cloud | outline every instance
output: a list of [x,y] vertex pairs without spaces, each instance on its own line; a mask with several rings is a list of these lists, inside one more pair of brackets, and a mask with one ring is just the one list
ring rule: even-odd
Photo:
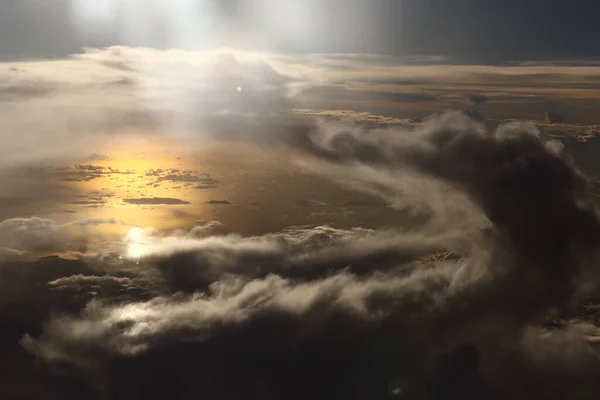
[[564,119],[561,115],[556,112],[552,111],[548,111],[545,115],[545,122],[554,124],[555,123],[560,123],[564,121]]
[[[456,388],[443,381],[449,376],[472,387],[482,383],[510,398],[550,391],[546,398],[573,398],[575,387],[595,392],[599,367],[587,339],[600,334],[594,327],[565,319],[560,326],[545,326],[547,312],[554,307],[565,313],[572,303],[593,291],[600,229],[595,212],[585,208],[584,180],[559,145],[541,142],[533,125],[514,123],[491,131],[461,113],[444,114],[420,123],[391,121],[371,113],[363,115],[309,108],[342,119],[315,124],[291,113],[290,87],[314,79],[309,70],[304,77],[291,66],[284,74],[275,58],[266,61],[247,54],[194,54],[122,48],[119,53],[91,52],[76,60],[101,75],[129,73],[142,89],[133,96],[113,85],[114,75],[98,86],[78,85],[77,95],[59,90],[54,104],[41,103],[43,96],[10,117],[7,131],[24,132],[25,139],[12,135],[7,154],[35,136],[58,138],[44,129],[60,126],[62,141],[73,148],[51,149],[44,140],[32,154],[33,160],[53,154],[80,154],[74,131],[88,139],[100,131],[110,135],[127,128],[194,132],[185,139],[196,140],[204,130],[223,138],[287,143],[303,154],[298,162],[318,173],[335,176],[355,188],[380,197],[389,205],[425,215],[427,223],[418,231],[388,231],[306,225],[252,238],[229,234],[217,223],[203,223],[187,232],[159,233],[140,228],[124,240],[128,257],[105,253],[71,262],[54,258],[38,262],[1,265],[4,304],[31,305],[23,310],[6,306],[1,310],[20,322],[16,330],[24,348],[44,362],[56,363],[82,382],[90,382],[108,398],[242,397],[279,398],[337,397],[356,398],[384,396],[392,382],[407,382],[409,390],[421,395],[420,382],[433,382],[457,398]],[[8,255],[27,251],[64,250],[83,244],[65,232],[104,223],[94,219],[68,227],[48,219],[12,219],[0,223],[0,245]],[[150,171],[148,177],[210,186],[209,177],[195,171]],[[84,165],[48,173],[61,179],[93,180],[111,170]],[[373,66],[373,79],[388,81],[402,75],[429,80],[432,72],[422,66],[411,70],[393,69],[392,78]],[[175,198],[127,198],[122,201],[133,205],[190,204]],[[389,122],[376,127],[346,121],[360,118]],[[570,363],[590,366],[585,371],[565,368],[565,355],[572,355]],[[512,81],[508,70],[494,70],[502,82]],[[24,129],[31,114],[38,118],[35,131]],[[444,84],[456,84],[457,76],[447,68]],[[129,66],[125,69],[107,68],[106,59]],[[99,94],[100,111],[87,90]],[[548,352],[557,343],[558,355]],[[71,364],[88,368],[69,369]],[[462,74],[470,69],[455,67]]]
[[209,221],[198,221],[198,224],[191,229],[186,235],[199,238],[204,237],[228,233],[226,226],[218,221],[211,220]]
[[156,258],[154,264],[174,290],[192,291],[207,288],[211,283],[228,274],[242,275],[248,279],[266,276],[272,272],[296,279],[316,279],[323,273],[331,273],[348,268],[359,274],[368,273],[374,262],[379,270],[389,268],[428,253],[443,250],[455,240],[450,234],[428,239],[416,234],[399,235],[394,232],[376,232],[364,229],[338,230],[326,226],[290,228],[278,234],[247,238],[235,235],[217,236],[204,234],[209,229],[213,231],[220,226],[210,223],[197,226],[189,234],[163,237],[143,232],[128,243],[128,256],[134,259]]
[[74,226],[72,225],[81,226],[94,226],[108,224],[125,224],[121,221],[119,221],[114,218],[107,218],[105,219],[98,218],[94,219],[88,219],[75,221],[62,225],[63,226]]
[[0,242],[4,247],[19,250],[47,250],[54,249],[61,246],[62,242],[59,232],[60,226],[52,220],[35,217],[31,218],[14,218],[5,220],[0,223]]
[[78,164],[68,167],[44,167],[26,168],[26,176],[39,180],[46,180],[51,179],[63,182],[87,182],[115,175],[131,175],[135,172],[131,170],[125,170],[113,169],[112,167],[98,166],[87,164]]
[[211,200],[207,202],[206,203],[206,204],[217,205],[229,205],[233,204],[229,201],[225,200]]
[[348,110],[327,110],[305,109],[295,109],[294,113],[301,115],[323,118],[329,118],[343,120],[353,120],[363,122],[380,124],[385,125],[387,124],[398,125],[412,126],[420,123],[420,120],[407,118],[396,118],[373,114],[369,112],[364,112]]
[[485,95],[481,94],[471,94],[468,96],[468,100],[475,106],[480,106],[488,102],[489,101],[489,97]]
[[[79,220],[64,224],[60,224],[53,220],[36,217],[29,218],[13,218],[0,221],[0,241],[5,255],[13,255],[43,252],[85,251],[90,238],[85,236],[91,234],[90,230],[83,231],[81,230],[90,227],[97,227],[101,225],[115,225],[124,223],[113,218],[105,219],[93,219]],[[96,240],[100,240],[101,236],[96,236]]]
[[[363,398],[363,393],[386,393],[391,385],[403,382],[416,394],[423,394],[420,382],[432,382],[429,387],[456,393],[482,386],[484,391],[499,391],[509,398],[544,389],[545,377],[553,376],[552,389],[561,395],[572,393],[574,381],[564,376],[560,354],[552,362],[554,370],[536,365],[552,345],[543,344],[548,331],[539,330],[532,324],[521,338],[518,322],[535,323],[515,312],[512,299],[495,297],[495,293],[506,293],[506,264],[514,259],[489,247],[496,239],[478,231],[437,237],[393,231],[386,232],[361,229],[344,230],[321,226],[293,227],[279,233],[247,238],[234,235],[214,236],[209,232],[221,224],[211,220],[187,232],[180,231],[164,236],[146,231],[128,246],[145,245],[146,253],[138,260],[147,278],[72,274],[51,280],[50,287],[59,293],[104,293],[102,299],[91,301],[79,313],[55,315],[46,323],[42,336],[25,335],[20,344],[45,361],[84,366],[109,398],[129,397],[151,390],[148,396],[177,395],[192,391],[195,395],[216,392],[232,398],[240,397],[226,389],[234,382],[246,382],[243,392],[302,399],[315,393],[333,393],[343,387],[348,398]],[[593,353],[585,351],[584,336],[600,335],[599,329],[589,326],[582,330],[569,322],[565,328],[553,328],[552,335],[568,337],[567,344],[581,341],[579,353],[567,351],[574,362],[587,360],[589,371],[597,371]],[[569,372],[580,388],[592,391],[596,379],[576,370]],[[465,363],[463,343],[476,343],[481,365]],[[289,395],[296,378],[287,381],[288,373],[307,380],[295,395]],[[449,366],[457,381],[466,380],[461,390],[448,384]],[[452,257],[439,251],[449,247],[465,255]],[[474,378],[477,367],[488,372]],[[484,235],[472,244],[472,235]],[[159,374],[160,380],[145,378]],[[367,372],[377,368],[375,377]],[[149,270],[159,271],[158,279]]]
[[[465,97],[476,96],[492,99],[485,114],[543,119],[536,103],[568,99],[578,105],[594,106],[596,99],[589,97],[590,89],[600,84],[600,69],[591,65],[583,69],[565,66],[499,66],[440,65],[433,59],[431,65],[417,65],[388,58],[363,55],[290,55],[237,51],[224,49],[198,52],[175,50],[164,51],[140,48],[115,47],[103,49],[91,49],[68,60],[23,62],[25,70],[17,74],[0,68],[0,84],[7,100],[0,113],[3,124],[0,134],[4,139],[0,167],[21,164],[35,165],[56,159],[76,162],[81,159],[77,154],[95,154],[89,149],[106,149],[106,143],[115,147],[128,137],[155,135],[164,136],[184,144],[211,139],[272,143],[282,136],[311,128],[311,124],[290,111],[313,109],[324,113],[357,112],[350,118],[361,118],[376,123],[400,123],[404,120],[418,120],[432,111],[461,107]],[[370,102],[367,116],[362,104]],[[596,123],[590,113],[587,123]],[[514,106],[506,109],[508,99]]]
[[[103,142],[121,140],[124,135],[162,135],[177,139],[200,140],[208,138],[247,139],[249,135],[259,136],[269,127],[286,124],[289,113],[289,86],[296,82],[293,76],[277,70],[266,55],[228,50],[198,52],[149,50],[120,47],[95,50],[52,64],[41,61],[29,61],[27,71],[15,77],[13,73],[0,71],[0,93],[10,100],[0,113],[4,123],[0,133],[4,138],[2,158],[5,165],[18,163],[32,164],[59,159],[75,159],[74,154],[89,154],[91,148],[105,148]],[[77,73],[66,73],[69,64],[78,65]],[[108,68],[106,63],[127,66],[119,69]],[[46,92],[52,87],[52,96],[39,95]],[[27,143],[28,153],[21,151]]]
[[[461,115],[451,113],[433,119],[423,128],[409,136],[391,129],[371,132],[366,136],[357,130],[322,131],[314,136],[307,150],[318,157],[351,167],[365,165],[387,175],[389,171],[407,169],[447,182],[467,194],[470,200],[482,211],[504,239],[512,250],[515,265],[528,269],[545,281],[547,301],[551,298],[560,303],[561,296],[569,296],[564,290],[564,282],[575,278],[587,266],[577,261],[579,251],[591,255],[599,238],[600,226],[592,210],[580,208],[577,198],[584,196],[585,180],[561,155],[550,150],[538,139],[536,130],[531,126],[514,124],[499,127],[494,134],[488,134],[482,125],[470,121]],[[399,186],[412,183],[396,182]]]
[[106,202],[100,199],[98,200],[83,200],[66,202],[65,204],[76,205],[98,205],[98,206],[107,204],[106,203]]
[[186,170],[182,171],[178,169],[153,169],[146,171],[145,175],[149,177],[156,177],[157,182],[170,181],[168,182],[191,183],[199,183],[205,185],[213,186],[219,184],[219,181],[212,178],[209,174],[191,170]]
[[110,160],[110,156],[109,158],[107,155],[96,153],[94,153],[84,158],[82,161],[90,162],[95,161],[105,161]]
[[171,198],[129,198],[127,199],[123,199],[123,203],[124,202],[128,204],[141,205],[180,205],[185,204],[183,205],[191,204],[190,202],[181,199]]
[[218,187],[217,185],[197,185],[199,186],[194,186],[193,189],[200,190],[207,190],[219,188]]

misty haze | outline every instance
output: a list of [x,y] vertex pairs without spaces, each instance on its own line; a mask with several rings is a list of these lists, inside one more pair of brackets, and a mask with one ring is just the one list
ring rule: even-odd
[[1,0],[0,11],[0,399],[122,400],[183,399],[401,399],[600,400],[600,50],[599,3],[593,1],[473,0]]

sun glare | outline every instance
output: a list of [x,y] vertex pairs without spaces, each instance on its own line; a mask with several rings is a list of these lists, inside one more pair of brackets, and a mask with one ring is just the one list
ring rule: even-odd
[[140,239],[141,233],[140,228],[136,227],[129,229],[128,235],[127,237],[129,241],[133,241],[134,242]]
[[126,254],[127,258],[139,260],[144,254],[145,243],[144,243],[142,230],[138,227],[134,227],[129,230],[125,240],[127,248],[126,249]]

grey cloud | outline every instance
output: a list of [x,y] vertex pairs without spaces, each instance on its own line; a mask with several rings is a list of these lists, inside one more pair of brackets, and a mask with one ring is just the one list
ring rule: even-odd
[[186,170],[182,171],[178,169],[154,169],[146,171],[145,175],[149,177],[156,177],[158,182],[168,181],[171,182],[197,183],[213,187],[219,183],[219,181],[214,179],[208,174],[190,170]]
[[100,219],[98,218],[96,219],[90,219],[80,220],[72,222],[62,225],[63,226],[70,226],[74,225],[79,226],[94,226],[108,224],[125,224],[121,221],[119,221],[113,218]]
[[120,170],[109,167],[86,164],[77,164],[71,167],[49,168],[41,168],[39,167],[27,169],[27,176],[36,179],[54,179],[58,181],[69,182],[87,182],[109,176],[114,175],[130,175],[134,173],[132,170]]
[[294,109],[294,113],[305,116],[343,120],[353,120],[361,122],[377,124],[383,126],[390,124],[391,125],[401,125],[410,126],[418,124],[422,121],[418,119],[402,118],[397,118],[381,115],[374,114],[369,112],[364,112],[349,110],[331,110],[309,109]]
[[122,201],[129,204],[142,205],[174,205],[191,204],[190,202],[181,199],[171,198],[127,198]]
[[190,236],[199,238],[204,237],[227,233],[227,229],[226,226],[218,221],[213,220],[211,221],[198,221],[199,223],[190,230],[189,233]]
[[211,200],[207,202],[206,203],[206,204],[219,205],[229,205],[233,204],[229,201],[225,200]]
[[12,248],[0,247],[0,261],[4,261],[8,258],[17,258],[23,256],[27,254],[27,251],[14,249]]
[[79,274],[59,278],[48,282],[50,290],[63,292],[85,297],[89,301],[94,299],[112,303],[118,303],[126,301],[135,301],[148,300],[160,293],[156,291],[154,285],[150,282],[145,281],[139,277],[131,277],[103,275],[87,275]]
[[71,201],[64,204],[77,205],[102,205],[106,204],[106,202],[100,199],[98,200],[85,200]]
[[468,99],[473,105],[478,106],[482,105],[488,102],[489,101],[489,97],[485,95],[481,94],[469,94]]
[[330,273],[348,268],[358,274],[368,274],[375,264],[380,271],[393,267],[425,254],[442,250],[457,239],[450,236],[429,239],[416,235],[396,236],[394,232],[382,233],[362,229],[346,230],[337,230],[326,226],[291,228],[281,233],[246,239],[233,236],[210,238],[192,243],[183,240],[153,243],[150,239],[145,245],[139,246],[138,252],[149,257],[157,257],[154,264],[174,290],[194,291],[200,288],[206,289],[211,283],[230,273],[252,279],[274,273],[286,277],[302,280],[316,279],[323,274]]
[[[20,344],[45,361],[85,366],[79,372],[88,371],[109,398],[130,398],[144,392],[146,398],[160,398],[164,393],[179,396],[219,393],[227,398],[240,398],[231,383],[245,381],[244,392],[302,399],[317,393],[339,393],[340,384],[347,398],[363,398],[365,393],[386,392],[393,381],[410,376],[411,391],[422,396],[429,388],[458,394],[446,384],[448,362],[452,365],[456,379],[467,379],[466,390],[500,391],[507,398],[520,398],[519,393],[546,390],[539,383],[552,373],[538,368],[529,356],[542,357],[547,347],[540,346],[535,328],[516,343],[508,339],[519,329],[511,312],[505,316],[494,301],[485,300],[499,284],[504,290],[504,256],[493,252],[485,235],[472,246],[470,237],[431,236],[396,232],[382,232],[363,229],[341,230],[323,226],[292,227],[280,233],[250,238],[205,235],[205,231],[221,226],[213,221],[198,225],[201,231],[143,238],[153,253],[139,261],[144,268],[159,271],[162,279],[136,280],[134,287],[146,288],[136,301],[114,302],[124,291],[128,296],[131,278],[70,275],[53,279],[50,287],[62,287],[66,293],[93,292],[111,293],[105,300],[89,302],[79,315],[52,316],[41,336],[25,335]],[[467,377],[479,366],[461,364],[463,350],[444,354],[466,342],[476,343],[488,372],[477,381]],[[553,380],[552,390],[562,395],[574,389],[564,378]],[[596,381],[574,371],[579,386],[592,391]],[[569,342],[600,333],[592,327],[584,331],[573,330]],[[289,392],[295,380],[286,380],[287,373],[307,379],[302,388]],[[470,254],[452,258],[439,251],[449,247]],[[147,285],[160,285],[163,281],[168,287],[157,292],[150,292]],[[367,371],[377,366],[377,378],[369,378]],[[517,380],[512,371],[519,370],[526,381]],[[513,310],[510,299],[504,299],[508,304],[501,310]],[[591,355],[573,353],[574,360]],[[590,370],[599,368],[588,357]],[[198,379],[198,374],[211,376],[210,380]],[[145,379],[159,373],[160,380]],[[349,381],[348,375],[361,378]],[[226,371],[214,367],[221,364]]]
[[218,187],[217,185],[199,185],[194,187],[193,188],[193,189],[200,190],[207,190],[219,188]]
[[92,154],[84,158],[83,161],[89,161],[87,162],[94,161],[106,161],[110,159],[109,157],[103,154],[95,153]]
[[[530,127],[514,125],[499,128],[494,135],[487,134],[483,126],[464,119],[460,114],[447,114],[431,121],[411,138],[391,130],[384,130],[366,135],[350,131],[328,132],[313,140],[313,148],[308,149],[311,153],[338,163],[351,164],[356,163],[368,165],[382,170],[411,168],[437,179],[441,179],[459,187],[476,203],[494,225],[502,248],[508,246],[506,251],[514,257],[514,285],[524,271],[537,275],[545,282],[545,289],[533,287],[521,294],[527,296],[536,293],[538,307],[547,306],[549,302],[564,305],[570,294],[564,283],[576,278],[587,265],[577,262],[578,252],[591,255],[600,238],[600,225],[592,211],[580,208],[577,199],[584,195],[585,179],[558,155],[548,150]],[[535,311],[534,302],[530,303]]]
[[32,218],[16,218],[5,220],[0,223],[0,242],[5,247],[17,250],[50,250],[62,247],[62,236],[60,233],[60,226],[52,220],[34,217]]
[[16,99],[25,99],[34,97],[49,96],[55,89],[41,83],[32,82],[20,85],[16,84],[8,85],[0,83],[0,100],[7,101],[13,101]]
[[[597,380],[577,371],[561,379],[540,368],[523,354],[545,352],[529,343],[521,328],[536,327],[549,307],[565,308],[578,292],[578,278],[594,264],[599,231],[594,214],[580,207],[582,179],[556,148],[543,145],[528,126],[501,127],[494,134],[460,114],[443,115],[411,130],[358,128],[350,124],[312,125],[288,118],[287,105],[274,107],[275,115],[247,127],[245,123],[266,109],[285,92],[278,79],[269,76],[275,92],[243,82],[242,96],[237,91],[205,99],[208,111],[223,111],[222,103],[232,101],[233,113],[209,119],[209,126],[234,138],[267,130],[269,134],[320,160],[304,159],[306,165],[352,178],[361,189],[379,194],[388,202],[403,201],[429,210],[431,221],[421,234],[336,229],[327,227],[296,227],[280,233],[251,238],[197,234],[142,238],[138,265],[126,267],[150,275],[152,284],[162,285],[162,295],[121,302],[95,301],[83,309],[81,297],[73,296],[74,306],[62,315],[36,314],[36,322],[26,327],[22,345],[43,360],[99,366],[81,373],[94,380],[108,398],[174,398],[188,396],[303,398],[324,396],[352,398],[384,396],[388,385],[399,377],[444,388],[437,373],[422,366],[422,362],[454,367],[458,377],[478,375],[477,352],[481,353],[483,379],[509,399],[543,390],[548,376],[553,377],[551,396],[567,398],[575,386],[597,389]],[[130,198],[133,204],[184,204],[180,199]],[[461,256],[422,261],[423,256],[448,250]],[[223,90],[240,80],[234,73],[212,88]],[[102,280],[75,278],[84,291]],[[523,381],[506,379],[517,366],[525,371]],[[194,126],[207,126],[206,114],[186,120]],[[260,95],[275,94],[266,102],[242,104]],[[193,102],[176,111],[181,116],[200,107]],[[597,333],[573,329],[573,341]],[[450,226],[456,231],[435,235],[431,232]],[[225,59],[224,71],[240,67]],[[467,221],[462,225],[446,224],[451,218]],[[77,270],[61,277],[93,274]],[[469,396],[449,389],[449,396]],[[259,66],[260,74],[269,74],[269,68]],[[466,343],[476,344],[476,350],[461,346]],[[107,278],[106,286],[121,282]],[[178,97],[170,92],[166,100]]]
[[354,101],[361,100],[367,102],[378,102],[417,103],[432,102],[438,99],[439,95],[435,92],[431,91],[418,91],[413,88],[407,90],[401,86],[390,88],[378,88],[371,85],[363,86],[347,83],[344,85],[324,85],[311,87],[307,89],[302,93],[302,97],[323,100],[323,99],[332,100]]
[[4,220],[0,222],[0,242],[6,253],[11,252],[14,254],[30,252],[34,254],[38,252],[51,251],[51,252],[72,251],[83,251],[87,245],[88,238],[81,235],[81,229],[102,225],[109,225],[122,224],[122,222],[112,219],[93,219],[79,220],[64,224],[60,224],[53,220],[36,217],[29,218],[13,218]]
[[[57,61],[53,74],[47,74],[42,61],[31,61],[32,66],[17,82],[6,87],[6,96],[10,96],[11,102],[2,109],[3,129],[9,139],[4,144],[3,163],[23,163],[36,164],[43,161],[70,157],[74,154],[85,151],[115,134],[140,130],[160,135],[183,129],[194,133],[197,141],[207,137],[224,139],[249,140],[254,136],[273,135],[273,130],[289,124],[290,110],[289,86],[297,81],[293,77],[277,70],[264,57],[231,51],[203,52],[198,53],[126,48],[93,50],[68,61]],[[30,93],[33,87],[35,94],[45,85],[54,89],[52,99],[42,96],[23,98],[18,93]],[[93,62],[103,65],[107,62],[116,62],[128,67],[128,71],[97,68]],[[81,67],[75,76],[66,75],[61,64],[78,63]],[[92,173],[80,179],[94,179]],[[25,145],[28,149],[27,155],[22,152]]]
[[552,123],[552,124],[556,123],[560,123],[564,121],[564,119],[561,115],[556,112],[552,111],[548,111],[545,115],[545,121],[548,123]]

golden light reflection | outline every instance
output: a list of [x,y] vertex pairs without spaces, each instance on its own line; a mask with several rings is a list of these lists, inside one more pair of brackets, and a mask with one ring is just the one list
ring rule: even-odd
[[[96,159],[74,164],[59,170],[58,181],[70,187],[72,195],[63,201],[54,203],[53,212],[44,214],[62,223],[90,219],[111,219],[119,222],[100,227],[116,242],[123,246],[130,240],[142,240],[146,229],[151,228],[154,236],[162,236],[177,230],[186,231],[199,224],[212,220],[222,223],[227,231],[247,235],[257,235],[278,231],[292,225],[327,224],[342,227],[362,226],[368,221],[367,227],[406,222],[406,215],[341,185],[332,185],[328,178],[319,176],[294,164],[293,154],[281,148],[261,149],[242,143],[206,142],[185,148],[178,144],[155,140],[132,141],[122,144],[111,143],[115,150],[107,148],[97,149],[98,155]],[[135,245],[132,253],[134,257],[144,250],[144,245]],[[95,244],[95,236],[89,240]]]

